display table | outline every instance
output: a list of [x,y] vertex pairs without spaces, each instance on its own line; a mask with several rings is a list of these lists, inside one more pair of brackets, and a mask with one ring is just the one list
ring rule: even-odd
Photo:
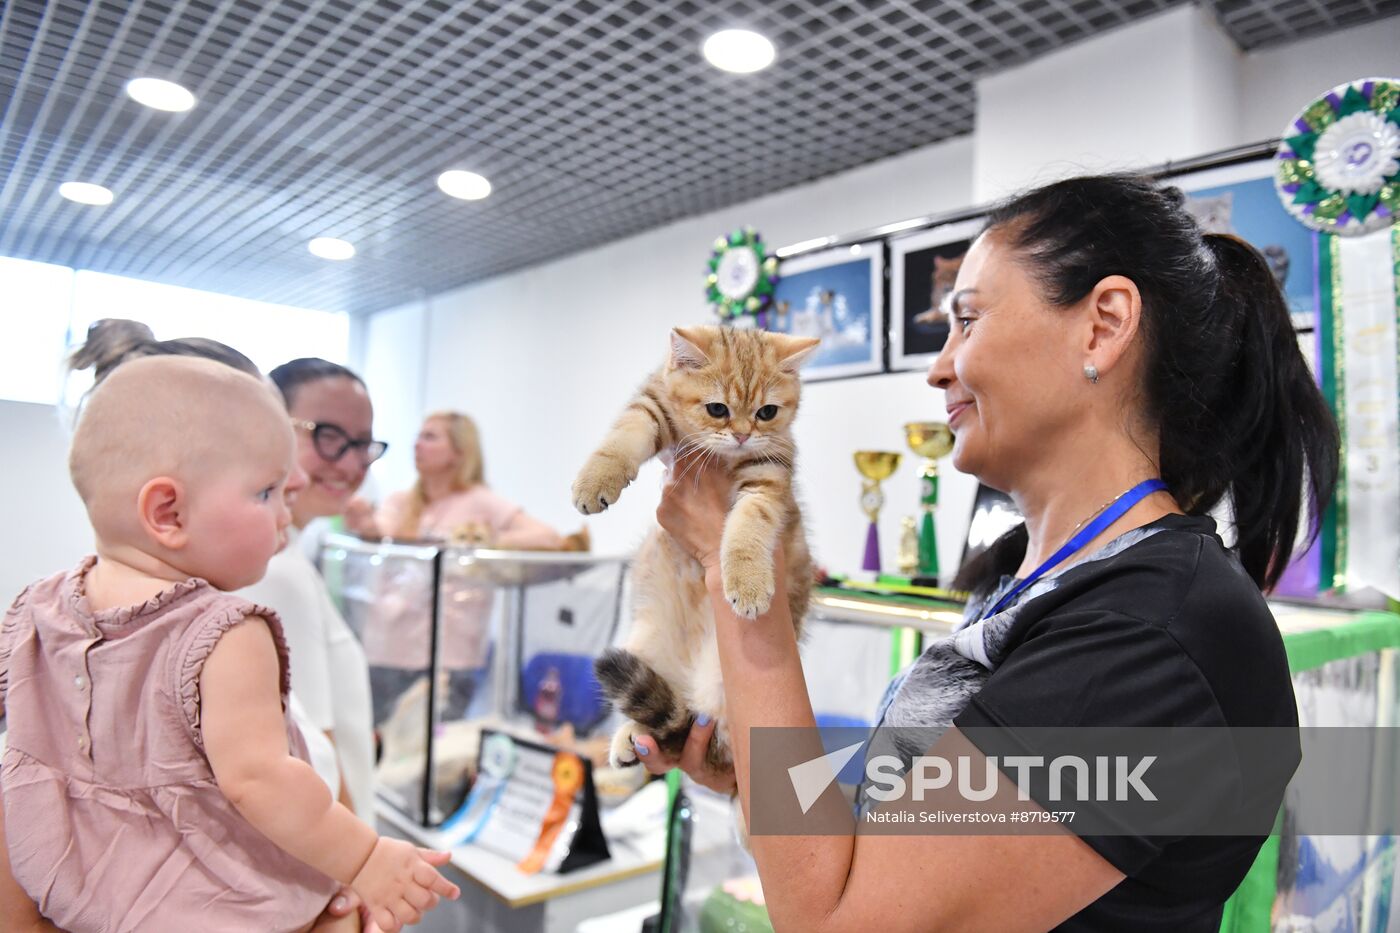
[[[661,862],[614,844],[610,860],[564,875],[542,873],[534,875],[522,874],[511,861],[472,845],[451,849],[452,860],[443,873],[463,890],[457,902],[444,902],[413,929],[434,933],[572,933],[587,919],[612,914],[654,901],[660,885]],[[439,847],[439,834],[414,823],[391,805],[379,806],[380,831],[432,849]]]
[[886,629],[911,628],[927,634],[940,635],[949,634],[960,623],[962,616],[962,604],[921,599],[897,595],[878,595],[830,587],[817,587],[813,592],[808,617],[838,623],[863,625]]
[[575,933],[635,933],[642,930],[643,925],[647,919],[658,914],[660,910],[660,901],[652,901],[645,904],[612,914],[596,917],[580,924]]

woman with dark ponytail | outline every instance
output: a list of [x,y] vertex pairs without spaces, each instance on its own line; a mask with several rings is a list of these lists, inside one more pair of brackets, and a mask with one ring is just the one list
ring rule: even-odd
[[[1111,176],[1064,181],[1003,204],[992,213],[988,227],[1003,233],[1007,245],[1021,253],[1052,307],[1067,308],[1084,298],[1113,269],[1133,279],[1140,292],[1144,362],[1140,383],[1133,387],[1158,432],[1159,473],[1182,512],[1203,516],[1225,501],[1234,515],[1235,552],[1250,577],[1265,591],[1277,582],[1294,550],[1300,510],[1305,498],[1314,535],[1337,478],[1339,444],[1336,426],[1300,352],[1284,298],[1264,258],[1249,244],[1232,235],[1200,234],[1175,188],[1159,189],[1138,178]],[[1013,530],[978,562],[963,569],[955,585],[968,591],[983,588],[1021,563],[1025,527]]]
[[[1190,774],[1191,800],[1169,813],[1168,828],[1126,827],[1109,836],[1081,823],[1058,835],[805,835],[796,826],[750,838],[775,930],[986,930],[1217,931],[1224,903],[1250,868],[1298,760],[1297,712],[1281,637],[1262,594],[1278,580],[1295,548],[1304,504],[1312,536],[1337,480],[1337,430],[1296,342],[1284,299],[1260,254],[1236,238],[1201,234],[1177,192],[1128,175],[1058,181],[997,206],[963,261],[949,308],[952,332],[927,381],[942,392],[955,438],[953,465],[1012,497],[1027,520],[962,571],[957,584],[973,593],[958,632],[934,643],[890,685],[879,708],[878,726],[943,730],[935,756],[1058,753],[1024,731],[1038,727],[1212,727],[1271,727],[1270,756],[1231,753]],[[707,569],[735,758],[734,772],[718,774],[704,764],[713,724],[696,723],[679,759],[662,752],[650,736],[636,739],[640,760],[655,773],[678,765],[704,784],[736,791],[752,824],[751,785],[787,779],[751,770],[765,727],[812,727],[814,720],[783,594],[757,623],[737,619],[725,602],[715,559],[733,484],[722,472],[682,463],[664,493],[658,519]],[[1214,835],[1242,810],[1263,814],[1244,835]],[[1048,812],[1064,807],[1033,778],[1029,796]],[[1233,517],[1226,544],[1209,514],[1223,510]],[[884,733],[905,761],[928,747],[905,748],[895,730]],[[1002,763],[999,795],[1016,775]],[[871,805],[863,788],[858,798],[863,823]]]

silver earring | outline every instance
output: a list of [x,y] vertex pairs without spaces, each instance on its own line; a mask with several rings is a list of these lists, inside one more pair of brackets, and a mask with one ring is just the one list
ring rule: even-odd
[[1083,369],[1084,375],[1091,383],[1096,384],[1099,382],[1099,374],[1097,368],[1092,364],[1086,364]]

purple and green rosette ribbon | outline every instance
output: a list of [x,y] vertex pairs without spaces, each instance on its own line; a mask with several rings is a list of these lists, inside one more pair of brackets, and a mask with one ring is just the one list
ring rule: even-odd
[[1400,211],[1400,79],[1375,77],[1338,86],[1303,109],[1285,131],[1276,155],[1275,186],[1286,209],[1303,224],[1317,231],[1348,236],[1358,236],[1392,225]]
[[778,259],[767,255],[765,245],[760,234],[749,226],[717,239],[707,265],[706,282],[706,296],[712,308],[724,322],[730,322],[745,315],[755,316],[759,327],[767,327],[766,317],[773,300],[774,290],[778,280]]

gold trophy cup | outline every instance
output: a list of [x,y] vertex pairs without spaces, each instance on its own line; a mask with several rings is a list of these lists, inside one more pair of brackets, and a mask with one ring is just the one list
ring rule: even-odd
[[947,424],[942,422],[910,422],[904,426],[909,447],[917,454],[925,458],[921,473],[921,503],[922,515],[919,537],[918,576],[938,578],[939,573],[934,515],[938,498],[938,474],[937,459],[948,455],[953,450],[954,436]]
[[855,465],[864,478],[860,505],[870,521],[862,567],[866,570],[880,572],[880,559],[878,533],[878,514],[884,503],[884,497],[880,487],[880,482],[891,476],[898,467],[902,458],[901,453],[882,451],[857,451],[854,455]]

